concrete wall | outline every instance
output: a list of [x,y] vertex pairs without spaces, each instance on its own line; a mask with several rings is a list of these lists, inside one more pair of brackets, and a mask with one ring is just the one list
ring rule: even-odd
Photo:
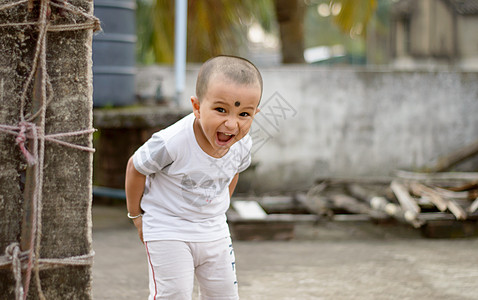
[[[478,139],[478,73],[438,72],[398,72],[382,69],[339,69],[305,66],[261,68],[264,79],[264,90],[261,113],[257,117],[251,133],[255,141],[253,157],[254,166],[243,178],[242,187],[258,192],[269,192],[308,188],[318,177],[388,177],[397,169],[415,169],[434,164],[438,158]],[[174,78],[171,67],[149,67],[139,69],[138,80],[139,91],[145,98],[155,90],[154,82],[150,78],[163,77],[163,92],[167,95],[174,95]],[[188,96],[193,95],[198,66],[189,66],[187,74],[187,89],[180,103],[181,107],[190,107]]]

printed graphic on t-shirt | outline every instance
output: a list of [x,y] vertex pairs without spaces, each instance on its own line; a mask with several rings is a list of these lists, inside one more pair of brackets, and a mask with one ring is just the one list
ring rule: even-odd
[[195,206],[204,206],[211,203],[223,191],[227,184],[227,180],[224,178],[217,179],[215,180],[209,175],[204,172],[198,171],[183,175],[181,183],[182,195],[185,200],[189,203]]

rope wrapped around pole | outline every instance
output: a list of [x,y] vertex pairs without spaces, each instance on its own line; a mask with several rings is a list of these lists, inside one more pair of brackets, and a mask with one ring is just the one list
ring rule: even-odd
[[[35,26],[38,31],[38,37],[35,48],[31,70],[24,84],[20,99],[20,113],[19,120],[17,125],[0,124],[0,132],[15,135],[15,141],[27,163],[33,170],[35,179],[32,201],[32,223],[29,242],[30,248],[22,252],[18,242],[12,242],[5,250],[5,255],[0,257],[0,268],[11,267],[15,281],[15,296],[16,300],[26,299],[30,284],[31,272],[34,271],[38,295],[41,300],[46,299],[42,291],[39,273],[40,269],[70,265],[91,265],[94,252],[78,256],[62,258],[40,258],[41,225],[42,207],[42,195],[45,141],[51,142],[83,151],[94,152],[93,148],[66,142],[62,138],[93,133],[95,129],[87,129],[73,132],[45,134],[45,117],[47,108],[52,98],[53,92],[47,71],[46,52],[47,32],[52,31],[93,30],[100,30],[100,23],[98,19],[83,9],[70,4],[65,0],[35,0],[40,7],[38,20],[19,23],[0,24],[1,27]],[[56,7],[67,11],[76,16],[80,16],[85,21],[78,23],[74,19],[72,24],[50,24],[51,7]],[[41,102],[39,109],[29,115],[25,113],[25,109],[28,91],[34,79],[39,88],[35,89]],[[21,0],[0,6],[0,12],[25,4],[25,9],[31,12],[35,3],[31,0]],[[25,271],[25,278],[22,278],[22,271]]]

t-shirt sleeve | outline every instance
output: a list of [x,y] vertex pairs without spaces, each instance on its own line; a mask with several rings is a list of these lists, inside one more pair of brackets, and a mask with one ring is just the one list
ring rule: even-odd
[[173,161],[170,155],[167,150],[165,140],[156,132],[152,137],[135,152],[133,156],[133,160],[134,166],[136,170],[144,175],[148,175],[159,172],[164,168],[172,163]]
[[241,142],[242,142],[241,152],[242,155],[242,159],[238,168],[238,173],[242,172],[248,168],[251,163],[251,156],[252,140],[250,136],[251,135],[246,135]]

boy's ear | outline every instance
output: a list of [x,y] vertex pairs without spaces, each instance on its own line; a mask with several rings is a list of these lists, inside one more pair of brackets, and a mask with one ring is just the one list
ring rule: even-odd
[[256,114],[260,112],[262,110],[258,107],[257,106],[255,113]]
[[192,103],[193,112],[196,118],[199,119],[200,115],[200,104],[199,99],[195,96],[191,96],[191,105]]

